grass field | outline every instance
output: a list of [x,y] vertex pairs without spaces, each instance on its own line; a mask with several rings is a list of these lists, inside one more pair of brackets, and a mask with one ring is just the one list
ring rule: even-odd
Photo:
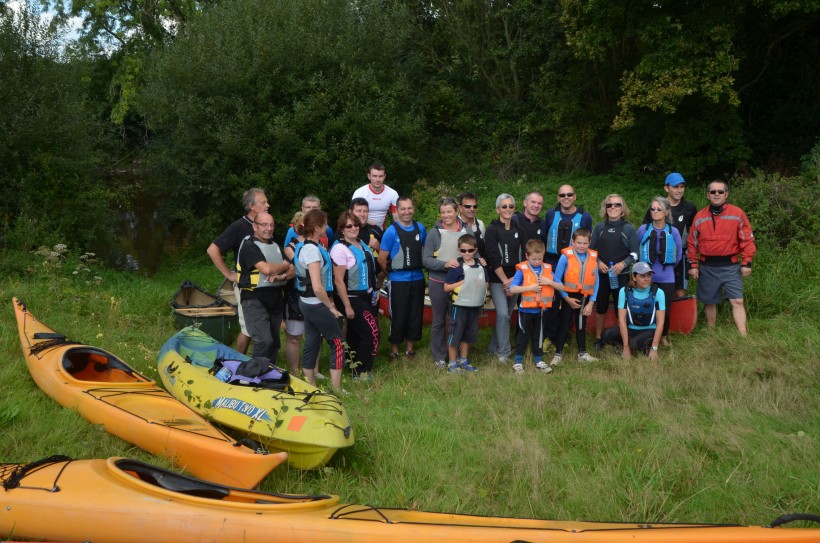
[[[640,356],[626,362],[610,350],[598,363],[583,365],[574,362],[574,340],[568,343],[566,363],[549,376],[528,369],[522,377],[484,355],[489,336],[484,331],[476,351],[477,374],[453,376],[434,369],[425,334],[416,359],[388,363],[385,326],[373,384],[344,382],[351,394],[345,398],[357,436],[356,445],[337,454],[326,469],[310,473],[279,467],[261,484],[265,490],[298,493],[332,492],[345,501],[429,510],[543,518],[671,522],[688,521],[764,524],[783,513],[820,511],[820,332],[818,328],[817,247],[777,253],[763,249],[747,286],[751,312],[748,339],[737,336],[728,311],[721,311],[717,329],[698,328],[691,336],[672,336],[672,348],[664,349],[657,365]],[[72,339],[108,349],[150,376],[156,376],[155,357],[160,345],[175,331],[168,301],[186,277],[214,291],[221,278],[204,256],[173,263],[151,278],[95,268],[73,274],[79,262],[72,253],[60,266],[45,264],[42,257],[23,254],[0,285],[0,355],[0,429],[0,457],[5,462],[24,462],[59,453],[77,458],[132,457],[167,466],[165,462],[105,433],[47,398],[31,380],[20,349],[10,297],[22,298],[35,316]]]

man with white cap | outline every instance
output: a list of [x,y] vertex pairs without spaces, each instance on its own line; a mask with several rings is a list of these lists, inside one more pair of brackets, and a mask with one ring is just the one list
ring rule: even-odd
[[608,328],[603,332],[602,341],[605,345],[622,345],[623,358],[630,359],[633,350],[645,352],[651,361],[658,361],[658,349],[661,339],[664,321],[666,317],[666,302],[664,292],[652,284],[652,268],[647,262],[637,262],[632,269],[630,286],[620,289],[618,303],[618,326]]

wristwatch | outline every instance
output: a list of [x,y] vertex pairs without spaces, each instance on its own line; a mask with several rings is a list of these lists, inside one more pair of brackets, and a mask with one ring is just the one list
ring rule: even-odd
[[658,346],[653,346],[650,348],[654,351],[658,351]]

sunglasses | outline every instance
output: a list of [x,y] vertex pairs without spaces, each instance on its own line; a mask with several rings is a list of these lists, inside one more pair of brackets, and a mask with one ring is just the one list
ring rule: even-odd
[[727,191],[723,189],[717,189],[713,190],[710,190],[708,191],[710,195],[721,195],[726,193]]
[[561,198],[566,198],[574,196],[575,194],[574,192],[571,192],[567,193],[560,193],[557,195]]
[[475,248],[467,249],[461,249],[460,247],[459,251],[462,253],[473,253],[477,250]]
[[662,212],[666,211],[662,208],[653,208],[655,207],[649,209],[651,210],[649,211],[654,212]]
[[498,207],[501,209],[515,209],[515,205],[511,204],[503,204]]
[[616,202],[611,202],[613,203],[608,203],[604,206],[607,208],[620,208],[622,207],[622,203]]
[[466,209],[477,209],[478,205],[476,204],[462,204],[461,208],[462,207]]
[[451,197],[444,197],[440,199],[439,205],[450,204],[455,206],[456,204],[455,200]]
[[347,224],[343,226],[343,230],[344,229],[358,228],[360,226],[357,224]]

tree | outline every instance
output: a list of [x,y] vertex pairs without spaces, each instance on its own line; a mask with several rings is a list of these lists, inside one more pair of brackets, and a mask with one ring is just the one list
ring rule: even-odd
[[[411,173],[425,136],[411,81],[415,55],[410,37],[413,29],[398,9],[385,9],[386,2],[350,2],[338,0],[239,0],[215,7],[188,25],[185,33],[152,56],[138,104],[154,136],[148,145],[153,171],[163,179],[171,197],[165,210],[171,217],[202,225],[209,236],[238,212],[233,204],[249,186],[264,186],[276,215],[291,214],[305,194],[317,193],[333,213],[346,203],[355,187],[363,181],[366,164],[380,158],[393,172]],[[410,181],[397,174],[393,182]]]

